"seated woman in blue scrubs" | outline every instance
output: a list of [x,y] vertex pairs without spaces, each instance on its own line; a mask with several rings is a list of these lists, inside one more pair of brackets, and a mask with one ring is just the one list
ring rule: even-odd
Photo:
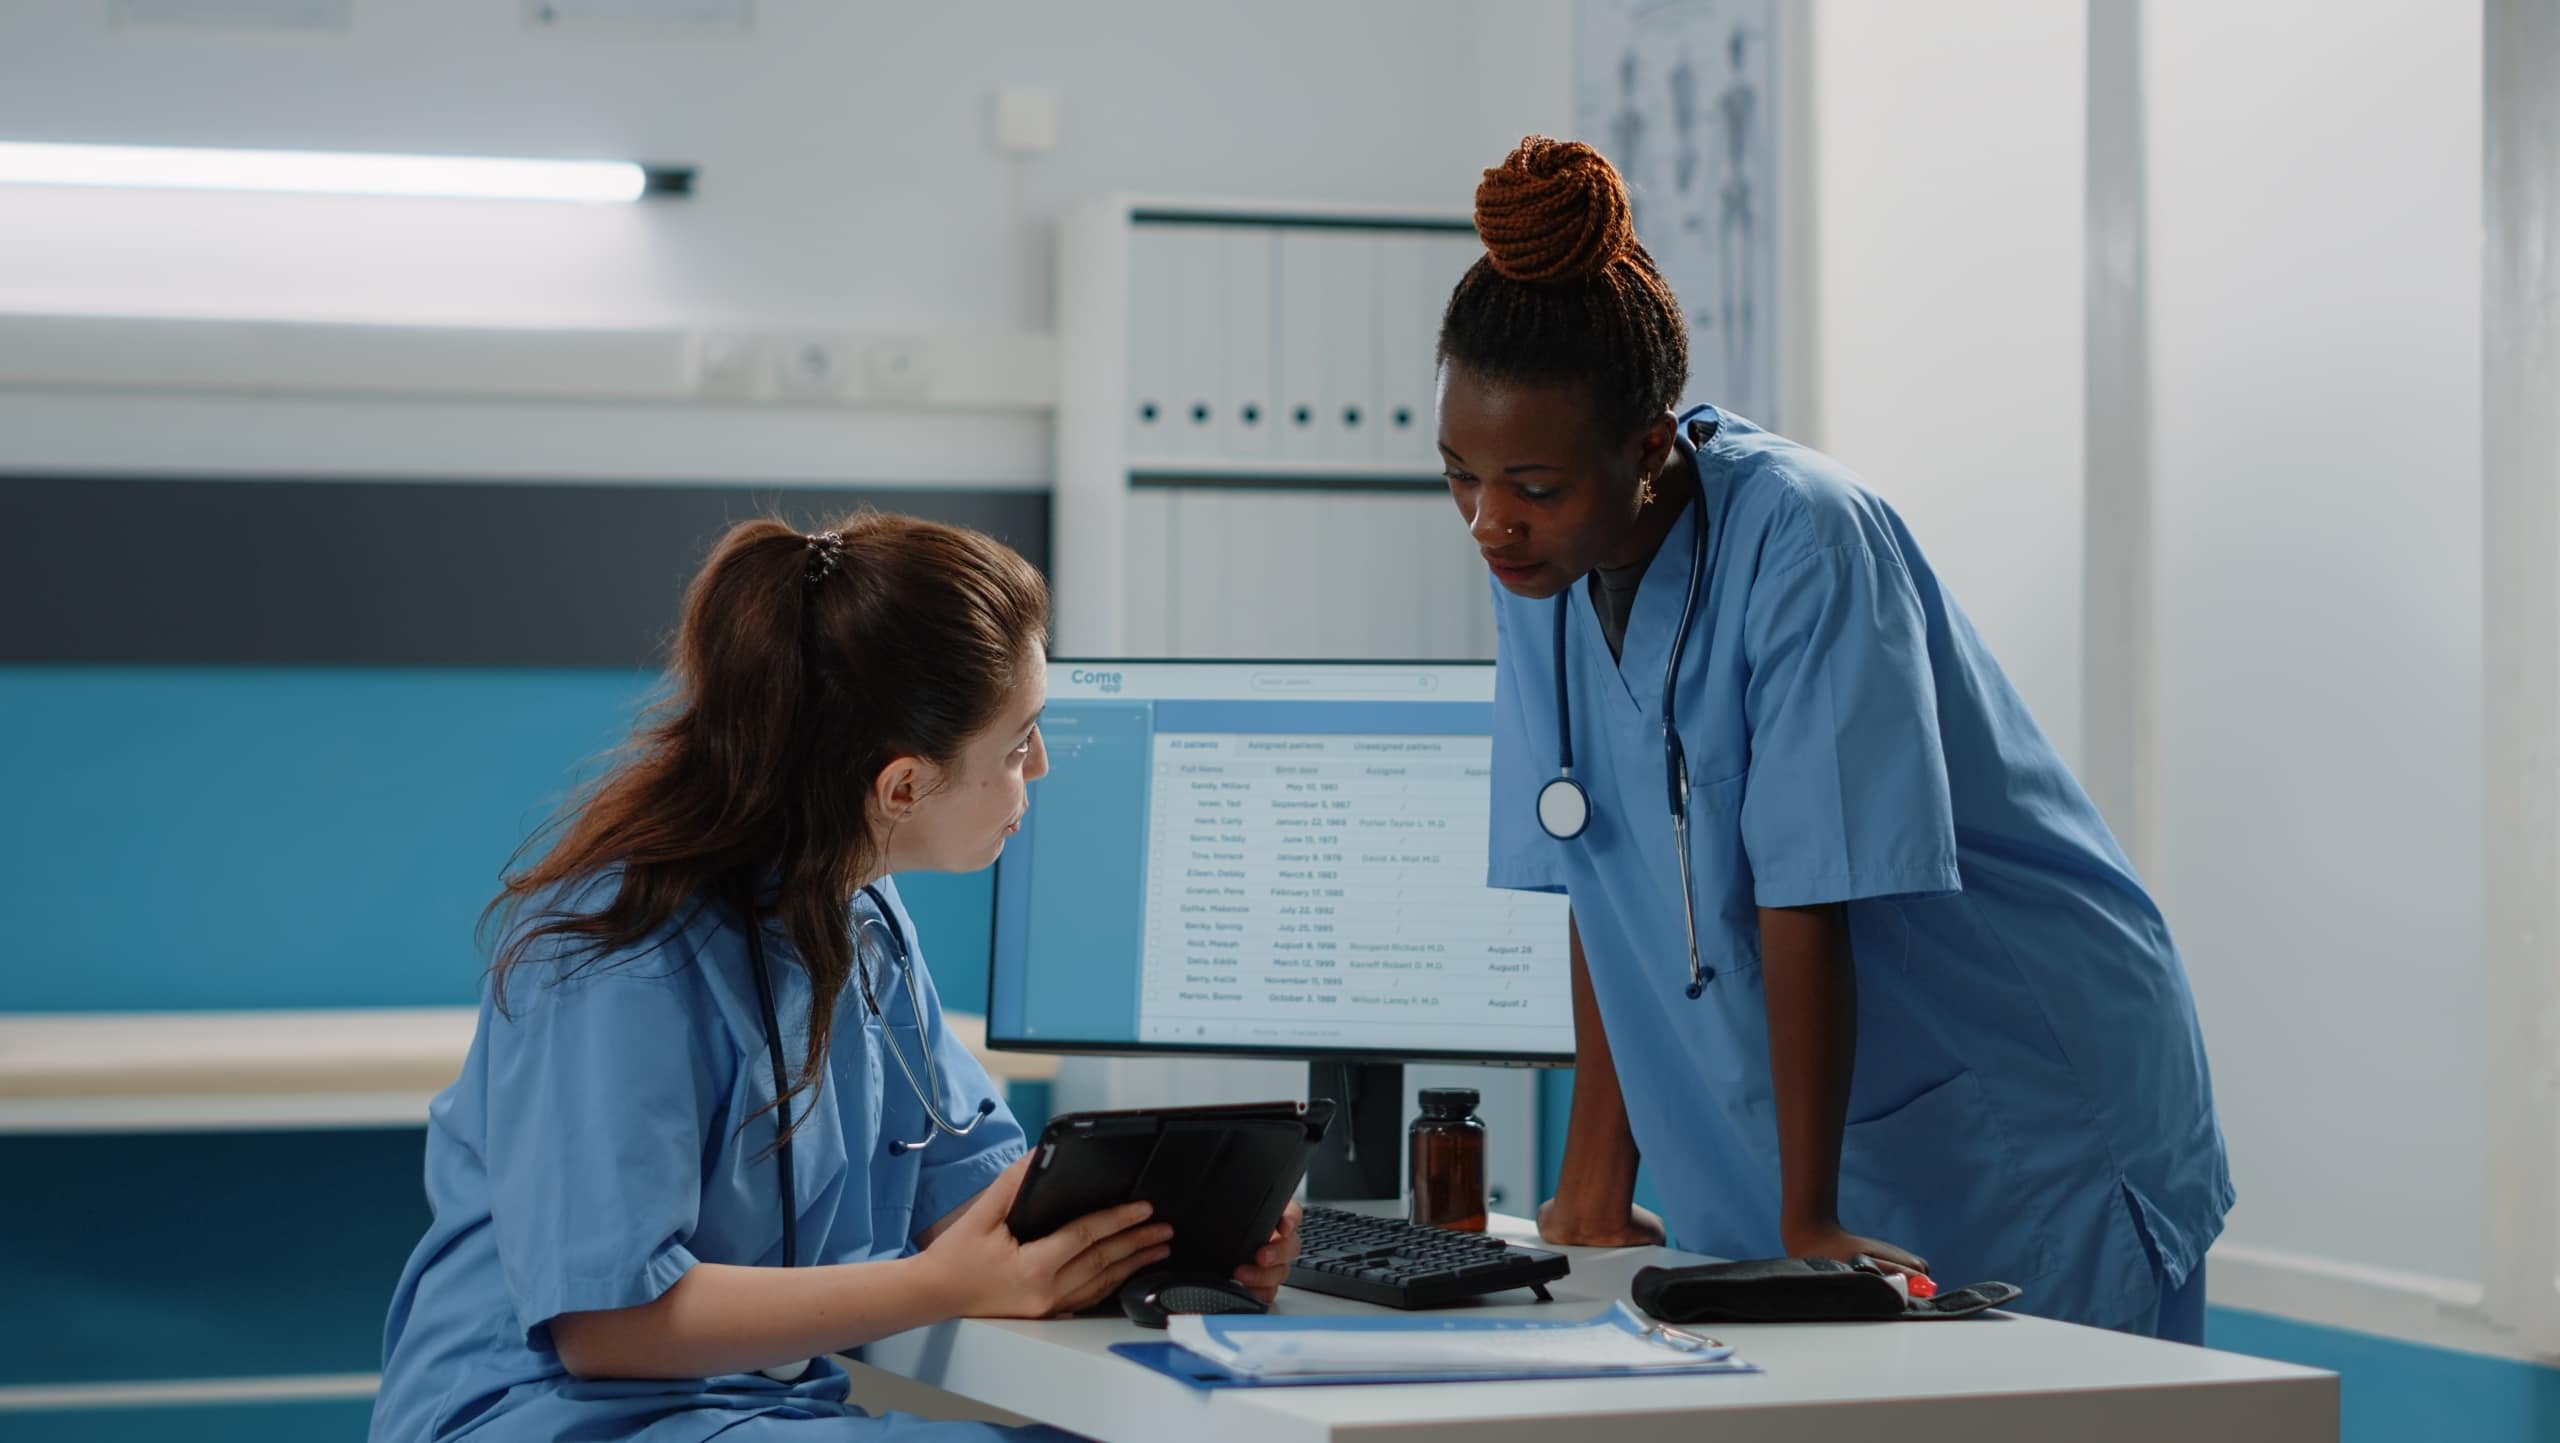
[[[1024,1171],[1024,1138],[983,1070],[949,1034],[890,872],[978,870],[994,862],[1048,764],[1040,733],[1049,598],[1038,571],[995,540],[957,528],[866,512],[810,537],[766,520],[733,527],[691,585],[674,649],[671,695],[500,894],[503,929],[465,1070],[431,1108],[425,1172],[434,1218],[394,1296],[374,1439],[993,1438],[1005,1430],[861,1414],[829,1353],[954,1316],[1044,1317],[1092,1306],[1167,1250],[1143,1203],[1095,1215],[1025,1246],[1003,1222]],[[1290,1225],[1239,1278],[1268,1296],[1284,1278],[1295,1230]]]
[[[1721,1256],[1866,1256],[1950,1282],[2013,1281],[2027,1312],[2192,1341],[2201,1339],[2204,1257],[2234,1199],[2190,990],[2164,921],[2106,827],[1894,510],[1836,462],[1709,405],[1677,410],[1688,375],[1686,314],[1634,234],[1621,178],[1589,147],[1530,138],[1482,182],[1475,215],[1488,252],[1456,286],[1440,333],[1440,440],[1452,492],[1490,571],[1499,637],[1489,881],[1569,895],[1573,920],[1577,1082],[1559,1194],[1540,1213],[1550,1241],[1610,1244],[1660,1240],[1663,1224],[1631,1202],[1640,1157],[1685,1248]],[[1686,768],[1687,867],[1674,829],[1671,783]],[[1573,789],[1540,795],[1566,766],[1567,721]]]

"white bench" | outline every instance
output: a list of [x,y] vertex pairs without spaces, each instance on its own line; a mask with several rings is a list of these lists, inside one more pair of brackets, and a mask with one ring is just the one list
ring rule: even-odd
[[[250,1011],[0,1014],[0,1134],[421,1126],[430,1099],[458,1075],[475,1029],[476,1009],[459,1007]],[[949,1012],[945,1023],[998,1081],[1054,1079],[1056,1057],[987,1051],[982,1017]]]

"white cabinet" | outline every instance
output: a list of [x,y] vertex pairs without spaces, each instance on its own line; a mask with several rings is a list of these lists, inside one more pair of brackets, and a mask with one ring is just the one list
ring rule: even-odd
[[1493,635],[1483,573],[1443,487],[1432,412],[1437,328],[1451,288],[1482,250],[1461,216],[1108,201],[1077,209],[1062,230],[1059,257],[1061,380],[1057,427],[1056,556],[1060,654],[1100,655],[1465,658],[1490,656]]

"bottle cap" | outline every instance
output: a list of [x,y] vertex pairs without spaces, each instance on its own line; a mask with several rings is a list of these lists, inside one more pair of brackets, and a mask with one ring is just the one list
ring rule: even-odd
[[1480,1093],[1474,1088],[1430,1088],[1421,1090],[1419,1097],[1423,1117],[1458,1119],[1468,1117],[1480,1101]]

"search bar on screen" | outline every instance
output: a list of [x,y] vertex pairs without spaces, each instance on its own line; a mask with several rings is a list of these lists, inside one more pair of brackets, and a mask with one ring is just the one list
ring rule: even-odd
[[1314,695],[1334,693],[1373,695],[1431,696],[1439,690],[1440,678],[1430,673],[1386,668],[1321,671],[1264,671],[1255,673],[1251,682],[1254,692],[1269,695]]

